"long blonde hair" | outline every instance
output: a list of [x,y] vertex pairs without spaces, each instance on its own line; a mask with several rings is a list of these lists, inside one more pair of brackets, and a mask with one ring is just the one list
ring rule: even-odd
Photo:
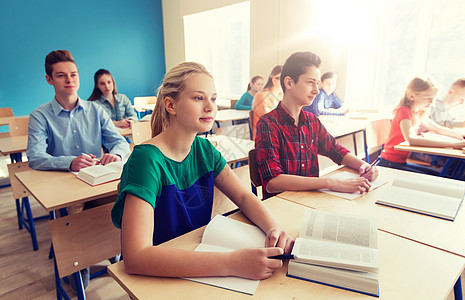
[[409,95],[410,96],[413,93],[417,93],[425,91],[431,88],[437,91],[437,89],[433,82],[431,78],[427,77],[425,78],[417,77],[416,77],[411,80],[407,86],[404,96],[400,101],[396,108],[396,109],[401,107],[402,106],[407,106],[410,110],[414,102],[410,99]]
[[167,96],[176,101],[180,93],[184,90],[186,81],[193,75],[200,74],[205,74],[211,77],[212,76],[203,65],[193,62],[183,62],[172,68],[166,73],[162,83],[158,88],[156,105],[151,118],[152,137],[156,136],[162,132],[168,126],[170,118],[169,114],[165,108],[164,104],[164,100]]

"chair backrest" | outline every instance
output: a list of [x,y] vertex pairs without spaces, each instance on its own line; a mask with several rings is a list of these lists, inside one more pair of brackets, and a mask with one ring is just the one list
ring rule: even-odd
[[135,106],[139,105],[148,104],[155,104],[156,102],[156,96],[145,96],[143,97],[134,97],[134,104]]
[[249,124],[250,138],[252,140],[254,140],[253,131],[253,110],[250,110],[249,113],[248,126]]
[[18,118],[14,118],[9,121],[9,126],[10,136],[15,136],[28,135],[28,131],[29,117],[20,117]]
[[4,108],[0,108],[0,117],[10,117],[14,116],[13,113],[12,108],[10,107],[6,107]]
[[371,121],[368,127],[367,128],[367,139],[368,139],[367,143],[371,146],[380,146],[384,145],[387,141],[388,138],[391,125],[391,120],[389,119],[381,119],[379,120]]
[[152,138],[151,125],[151,123],[146,121],[141,121],[143,122],[138,122],[132,123],[131,127],[132,129],[132,138],[135,145],[137,145],[147,140]]
[[230,109],[231,107],[231,109],[235,109],[235,107],[236,103],[240,100],[236,99],[238,100],[232,100],[230,101],[231,103]]
[[258,166],[255,149],[253,149],[249,151],[248,156],[248,160],[250,176],[250,179],[252,183],[255,187],[258,187],[262,185],[261,178],[258,170]]
[[110,214],[113,203],[106,204],[53,220],[49,221],[49,225],[59,276],[61,278],[96,264],[111,257],[121,254],[120,231],[112,223]]
[[24,186],[15,176],[16,173],[32,169],[28,166],[28,162],[16,162],[18,163],[8,164],[8,169],[10,182],[13,195],[14,199],[20,199],[22,198],[32,196],[29,192]]

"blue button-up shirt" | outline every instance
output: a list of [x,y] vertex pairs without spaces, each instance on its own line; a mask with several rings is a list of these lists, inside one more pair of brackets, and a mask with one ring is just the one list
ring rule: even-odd
[[338,98],[334,92],[329,95],[322,89],[320,89],[320,93],[316,96],[312,104],[303,108],[304,111],[310,112],[317,116],[322,115],[344,115],[347,110],[342,101]]
[[129,99],[126,95],[117,93],[119,94],[114,94],[115,102],[115,106],[112,105],[103,95],[98,99],[95,100],[95,102],[103,107],[113,121],[118,121],[122,119],[131,119],[135,121],[139,121],[137,115]]
[[66,110],[54,99],[50,102],[42,105],[31,113],[29,121],[27,155],[30,167],[34,169],[43,170],[69,170],[72,160],[83,153],[90,154],[100,157],[102,152],[102,145],[109,149],[110,153],[119,155],[123,158],[128,155],[130,151],[128,143],[118,132],[112,121],[107,114],[101,107],[94,103],[85,101],[79,98],[76,106],[72,111]]

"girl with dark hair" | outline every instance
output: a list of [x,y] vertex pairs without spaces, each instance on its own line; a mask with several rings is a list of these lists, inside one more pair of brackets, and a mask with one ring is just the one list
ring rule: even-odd
[[132,122],[134,122],[138,120],[136,113],[133,108],[132,104],[126,95],[118,93],[114,79],[111,73],[107,70],[103,69],[99,69],[94,76],[94,89],[88,101],[93,101],[102,106],[109,115],[116,127],[123,128],[129,128]]

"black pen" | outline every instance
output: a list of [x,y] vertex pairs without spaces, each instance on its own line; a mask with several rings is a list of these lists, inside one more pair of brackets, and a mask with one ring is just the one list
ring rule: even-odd
[[267,258],[273,259],[277,259],[286,260],[293,259],[295,258],[293,254],[280,254],[282,255],[278,255],[269,257]]
[[362,174],[359,176],[362,176],[369,172],[372,168],[374,166],[378,163],[381,158],[382,157],[378,157],[375,161],[372,162],[367,170]]

